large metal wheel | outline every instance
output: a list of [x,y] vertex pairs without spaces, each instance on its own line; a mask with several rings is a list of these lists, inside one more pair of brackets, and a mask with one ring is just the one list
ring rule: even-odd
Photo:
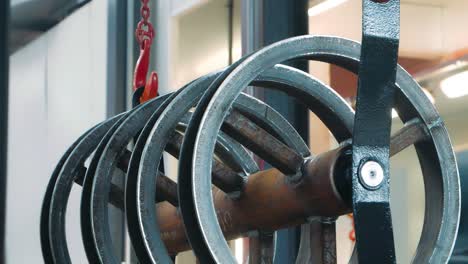
[[[196,238],[198,250],[197,255],[203,263],[236,263],[226,243],[221,243],[224,239],[222,231],[217,220],[211,193],[210,164],[214,147],[214,139],[221,128],[224,119],[228,114],[232,104],[244,88],[258,76],[278,63],[293,59],[303,58],[336,64],[357,73],[360,54],[360,45],[352,41],[339,38],[316,36],[303,36],[276,43],[254,54],[222,76],[215,80],[203,97],[192,118],[187,131],[182,150],[187,150],[186,155],[181,157],[179,172],[190,177],[186,186],[190,188],[192,201],[188,201],[184,214],[184,201],[181,206],[190,240]],[[425,133],[420,133],[418,138],[414,141],[424,178],[426,199],[426,210],[422,234],[413,263],[446,263],[452,251],[458,227],[460,208],[459,180],[456,163],[447,132],[437,112],[416,83],[402,68],[398,68],[396,85],[397,91],[396,109],[404,123],[416,122]],[[298,87],[283,90],[296,95],[297,99],[302,101],[312,108],[316,106],[306,100]],[[192,223],[187,224],[187,219]]]
[[68,199],[75,179],[82,182],[86,170],[84,164],[86,160],[109,130],[124,117],[125,113],[108,120],[98,125],[86,133],[75,142],[66,153],[56,167],[50,180],[48,186],[43,203],[41,214],[41,242],[44,259],[46,263],[71,263],[66,241],[65,226],[65,216]]

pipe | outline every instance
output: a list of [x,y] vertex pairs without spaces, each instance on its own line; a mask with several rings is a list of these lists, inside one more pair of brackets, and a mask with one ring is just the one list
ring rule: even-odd
[[[250,176],[241,197],[237,199],[232,199],[225,193],[217,189],[213,189],[213,197],[219,223],[227,240],[243,236],[253,231],[273,231],[302,224],[306,222],[312,216],[336,217],[351,212],[350,208],[338,192],[334,182],[338,174],[334,171],[335,164],[342,153],[343,147],[320,155],[304,164],[302,170],[304,174],[300,181],[291,183],[289,178],[276,169],[271,169],[259,172]],[[176,254],[190,248],[184,229],[182,216],[177,208],[168,203],[164,202],[156,205],[158,221],[161,232],[161,236],[170,254]]]

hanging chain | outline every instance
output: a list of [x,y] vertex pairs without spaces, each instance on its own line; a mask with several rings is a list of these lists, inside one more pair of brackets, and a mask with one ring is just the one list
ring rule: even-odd
[[135,33],[136,39],[140,47],[140,54],[136,63],[133,82],[134,96],[133,104],[136,105],[155,97],[158,95],[158,77],[156,72],[152,71],[148,82],[147,77],[150,59],[151,46],[155,34],[153,26],[149,20],[150,18],[150,9],[148,5],[149,0],[141,0],[141,10],[140,8],[141,19],[137,25]]
[[140,46],[144,46],[143,45],[144,40],[149,40],[149,44],[150,46],[154,37],[154,30],[153,26],[149,20],[150,14],[150,9],[148,5],[149,1],[150,0],[141,0],[141,10],[140,8],[141,19],[137,25],[136,31],[135,33],[137,41],[140,45]]

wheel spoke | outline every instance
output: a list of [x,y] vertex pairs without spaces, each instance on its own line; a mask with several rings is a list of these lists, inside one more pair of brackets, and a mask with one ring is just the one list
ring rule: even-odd
[[256,124],[248,118],[243,115],[239,112],[234,110],[228,115],[224,121],[222,129],[224,132],[252,151],[267,162],[287,175],[295,175],[304,161],[304,158],[292,149],[278,139],[274,137]]
[[429,138],[429,134],[425,125],[419,118],[415,118],[405,123],[404,127],[398,131],[393,135],[392,135],[390,147],[390,156],[395,155],[408,147],[417,143],[425,140]]
[[273,263],[273,261],[275,246],[274,232],[259,232],[254,236],[249,237],[249,264],[268,263]]
[[[244,178],[241,174],[234,171],[223,163],[216,159],[212,159],[212,173],[213,183],[222,190],[227,193],[238,193],[242,188],[245,182]],[[174,132],[169,142],[166,147],[166,151],[175,157],[179,159],[180,149],[183,141],[183,137],[179,132]]]

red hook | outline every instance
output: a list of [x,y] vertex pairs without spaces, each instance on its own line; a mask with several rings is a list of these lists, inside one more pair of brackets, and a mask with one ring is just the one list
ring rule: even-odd
[[140,48],[140,54],[135,67],[134,78],[133,87],[134,91],[141,87],[144,87],[146,83],[146,76],[148,71],[149,65],[149,61],[151,46],[151,41],[148,39],[144,39]]
[[140,98],[140,103],[146,102],[147,101],[153,98],[157,97],[158,93],[158,76],[156,72],[154,70],[151,74],[149,79],[145,86],[142,96]]
[[145,87],[142,95],[140,98],[140,103],[142,103],[153,98],[157,96],[158,92],[158,78],[156,72],[152,72],[150,78],[147,83],[146,78],[148,72],[150,55],[151,45],[151,39],[144,39],[140,48],[140,54],[135,67],[133,86],[134,91],[141,87]]
[[139,99],[139,103],[142,103],[155,97],[158,95],[158,77],[156,72],[152,72],[150,78],[147,83],[146,78],[148,72],[150,56],[151,46],[155,33],[152,25],[149,21],[150,11],[148,4],[149,0],[141,0],[142,5],[140,10],[142,19],[138,22],[135,34],[137,41],[140,47],[140,54],[138,59],[136,63],[134,75],[133,86],[133,90],[135,91],[140,88],[144,89]]

